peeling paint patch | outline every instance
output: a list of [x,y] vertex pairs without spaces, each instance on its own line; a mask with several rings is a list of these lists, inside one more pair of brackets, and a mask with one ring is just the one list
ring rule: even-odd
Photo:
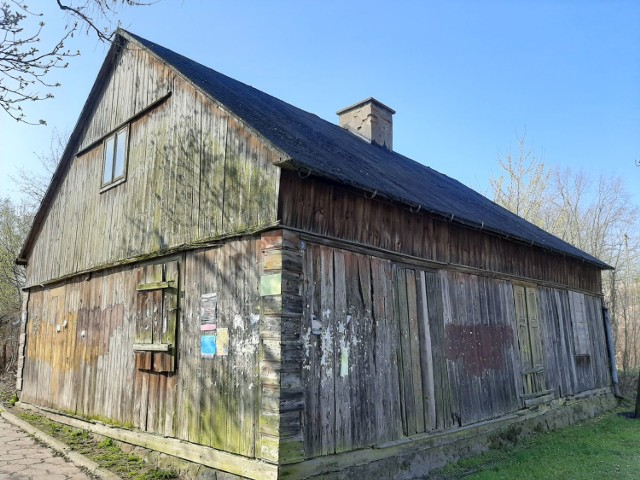
[[316,315],[312,315],[311,326],[311,333],[315,335],[320,335],[322,332],[322,322],[318,320],[315,316]]
[[302,335],[303,344],[305,351],[305,357],[309,359],[311,345],[310,340],[312,332],[311,328],[308,328],[306,332]]
[[237,314],[233,316],[233,328],[237,330],[244,331],[244,323],[241,315]]
[[340,341],[340,377],[346,377],[349,372],[349,355],[350,347],[343,337]]
[[321,338],[321,347],[322,355],[320,361],[321,367],[326,368],[326,375],[331,378],[332,372],[332,361],[333,351],[333,336],[332,327],[330,324],[323,332]]

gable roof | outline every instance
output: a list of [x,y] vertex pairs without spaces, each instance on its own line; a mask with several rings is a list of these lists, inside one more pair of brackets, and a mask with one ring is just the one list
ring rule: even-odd
[[[459,182],[400,154],[366,142],[341,127],[198,63],[155,43],[123,30],[117,30],[116,42],[123,38],[145,49],[178,72],[202,92],[224,106],[280,151],[289,156],[284,163],[308,173],[373,193],[389,200],[406,204],[415,209],[419,208],[450,221],[575,258],[604,269],[612,268],[603,262],[519,217]],[[33,226],[20,257],[24,259],[34,231]],[[84,106],[78,125],[88,107]],[[45,207],[46,195],[41,210]]]

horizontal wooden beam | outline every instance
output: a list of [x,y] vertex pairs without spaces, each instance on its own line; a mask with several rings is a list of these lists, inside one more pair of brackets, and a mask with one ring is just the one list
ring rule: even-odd
[[382,444],[375,445],[370,448],[362,448],[342,453],[322,456],[289,465],[282,465],[280,469],[281,478],[289,480],[300,480],[308,478],[320,478],[323,473],[336,472],[360,465],[384,460],[391,457],[401,457],[407,455],[417,455],[422,451],[438,448],[454,448],[455,443],[466,439],[483,436],[488,438],[492,435],[506,431],[513,425],[517,425],[526,421],[539,419],[554,410],[558,412],[570,410],[573,406],[590,397],[607,396],[613,397],[610,387],[583,392],[579,395],[550,401],[544,406],[533,409],[526,409],[497,418],[462,427],[455,428],[448,430],[423,433]]
[[545,390],[540,392],[536,392],[527,394],[521,394],[520,397],[521,398],[525,400],[539,397],[548,395],[554,393],[554,389],[548,389],[550,390]]
[[167,352],[171,350],[172,344],[157,344],[133,343],[133,351],[150,352]]
[[45,288],[58,283],[80,276],[86,276],[86,280],[90,279],[91,274],[104,271],[109,269],[137,264],[141,265],[147,263],[158,263],[158,259],[166,259],[172,256],[183,252],[195,250],[203,248],[212,248],[221,247],[225,242],[253,235],[257,233],[277,227],[280,222],[268,222],[245,230],[208,237],[192,242],[182,244],[162,250],[154,252],[150,252],[120,260],[101,264],[66,275],[53,278],[43,282],[25,285],[22,289],[24,291],[37,288]]
[[554,288],[567,289],[603,298],[602,292],[591,291],[550,281],[519,276],[507,273],[452,263],[426,259],[408,254],[366,244],[360,242],[323,235],[294,227],[282,225],[283,229],[299,233],[301,240],[306,241],[368,255],[373,255],[401,264],[409,266],[417,266],[430,270],[448,270],[491,278],[501,279]]
[[177,282],[173,281],[166,282],[160,282],[142,283],[137,285],[136,288],[137,291],[149,291],[158,290],[162,289],[175,288]]
[[278,480],[278,466],[273,464],[231,453],[173,438],[106,425],[58,413],[49,409],[42,408],[20,402],[20,406],[36,410],[56,422],[96,433],[116,440],[146,448],[226,472],[257,480]]
[[119,124],[114,128],[95,140],[87,146],[76,153],[76,157],[80,157],[102,143],[108,137],[122,128],[126,125],[135,121],[159,106],[171,97],[172,93],[173,92],[169,91],[168,92],[133,115]]

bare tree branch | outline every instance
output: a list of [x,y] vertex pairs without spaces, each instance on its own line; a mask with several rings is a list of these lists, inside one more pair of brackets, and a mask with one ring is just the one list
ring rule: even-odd
[[10,177],[13,182],[17,187],[23,198],[26,206],[30,211],[35,212],[39,206],[49,186],[50,181],[60,161],[68,139],[69,134],[64,134],[54,128],[50,141],[49,150],[36,155],[41,167],[35,171],[21,167],[16,174]]
[[73,50],[65,46],[79,29],[85,29],[88,34],[93,32],[100,41],[110,42],[113,37],[113,26],[115,18],[122,8],[127,7],[149,5],[156,2],[129,0],[56,0],[57,6],[70,20],[54,45],[45,48],[41,47],[45,23],[42,19],[43,15],[30,9],[26,0],[0,0],[0,107],[14,120],[34,125],[47,123],[43,120],[33,121],[28,119],[23,109],[24,102],[34,102],[54,98],[50,91],[61,84],[48,81],[53,70],[67,68],[69,59],[80,54],[79,50]]

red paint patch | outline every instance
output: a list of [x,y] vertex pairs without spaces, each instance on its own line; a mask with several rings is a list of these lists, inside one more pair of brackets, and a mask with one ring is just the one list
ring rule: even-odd
[[487,370],[495,370],[503,368],[505,364],[505,356],[513,343],[513,331],[511,327],[504,325],[455,325],[451,324],[446,326],[447,354],[447,359],[456,362],[462,361],[464,370],[473,375],[480,376]]

